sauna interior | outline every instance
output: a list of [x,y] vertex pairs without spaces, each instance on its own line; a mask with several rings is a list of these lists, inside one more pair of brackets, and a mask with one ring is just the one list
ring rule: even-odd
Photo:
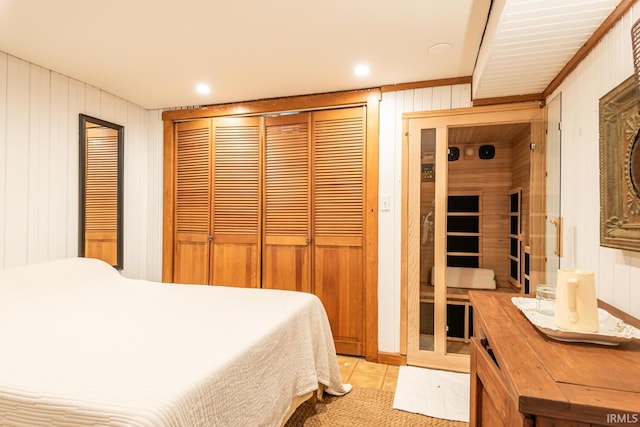
[[[447,276],[446,307],[446,353],[469,355],[469,337],[473,335],[473,309],[469,304],[468,289],[493,289],[497,292],[528,292],[529,226],[531,126],[531,122],[455,127],[448,128],[446,217],[445,230]],[[421,171],[420,202],[420,350],[434,351],[434,233],[438,232],[434,226],[436,198],[435,162],[436,146],[435,129],[422,129],[420,140]]]

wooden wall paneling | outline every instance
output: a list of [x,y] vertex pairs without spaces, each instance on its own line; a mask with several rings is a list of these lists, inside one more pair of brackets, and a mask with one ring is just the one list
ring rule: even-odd
[[[68,142],[68,153],[69,165],[66,178],[67,186],[67,200],[66,251],[69,257],[77,255],[78,247],[79,221],[79,211],[78,207],[79,199],[79,187],[78,183],[79,175],[79,143],[78,138],[71,136]],[[68,89],[69,91],[67,95],[68,103],[68,113],[66,120],[68,129],[75,129],[78,125],[78,114],[84,109],[85,103],[85,84],[76,80],[70,78]]]
[[266,118],[266,140],[264,194],[262,287],[311,292],[311,241],[312,237],[311,224],[311,156],[310,147],[311,113],[301,113],[300,114]]
[[125,241],[133,242],[139,250],[125,252],[125,268],[122,273],[129,277],[148,278],[144,275],[147,268],[143,231],[151,224],[159,224],[162,219],[161,211],[149,211],[144,202],[136,203],[140,193],[146,198],[146,151],[149,146],[161,147],[161,139],[147,134],[147,129],[160,126],[159,115],[146,117],[144,109],[87,84],[4,53],[0,51],[0,125],[4,131],[0,132],[0,167],[1,171],[0,203],[12,209],[0,211],[0,267],[9,267],[58,258],[78,256],[78,114],[83,113],[96,117],[109,114],[113,121],[126,127],[125,146],[136,146],[135,158],[128,156],[135,166],[125,173],[125,190],[134,202],[125,223]]
[[[147,280],[162,281],[162,272],[163,266],[162,262],[163,234],[162,220],[163,204],[163,145],[159,143],[149,143],[144,145],[148,148],[147,164],[148,168],[147,198],[148,210],[147,235],[145,253],[147,254],[146,261],[146,272],[145,276]],[[148,141],[155,142],[162,142],[163,129],[160,110],[146,110],[143,121],[146,125],[146,133]]]
[[125,126],[124,158],[123,167],[126,184],[123,189],[123,219],[125,224],[139,224],[139,226],[128,230],[123,239],[124,253],[127,263],[126,272],[129,277],[144,277],[151,281],[153,276],[147,276],[147,269],[149,265],[149,255],[151,251],[147,249],[147,244],[150,240],[149,227],[157,223],[158,215],[150,215],[149,197],[157,197],[158,193],[153,193],[149,187],[149,182],[154,178],[149,172],[148,158],[158,145],[146,143],[147,139],[152,140],[153,134],[148,132],[145,125],[147,116],[142,108],[131,108],[131,104],[120,98],[116,98],[115,105],[115,124],[129,123],[128,130]]
[[[480,144],[472,140],[467,143],[459,145],[460,151],[460,160],[448,162],[448,188],[449,194],[482,194],[481,245],[481,267],[493,269],[496,274],[498,286],[503,287],[508,287],[509,266],[507,261],[508,255],[508,192],[511,187],[512,175],[511,169],[512,155],[511,141],[506,140],[493,142],[496,152],[494,159],[480,159],[477,154]],[[471,148],[474,154],[465,159],[465,148]]]
[[530,186],[531,172],[530,157],[531,155],[530,144],[532,140],[530,132],[526,137],[513,142],[513,162],[512,166],[513,182],[513,187],[519,187],[522,189],[521,222],[522,240],[524,245],[529,245],[529,217],[530,195]]
[[260,175],[261,117],[230,117],[213,119],[212,168],[212,199],[211,228],[213,232],[212,263],[210,274],[210,284],[245,287],[260,287],[260,260],[261,206]]
[[173,281],[181,283],[209,284],[210,244],[211,237],[210,222],[211,184],[210,178],[211,164],[211,120],[201,120],[176,124],[175,145],[175,236]]
[[535,150],[530,152],[530,174],[531,178],[529,188],[530,193],[529,202],[529,245],[531,249],[530,262],[530,280],[531,286],[530,291],[534,292],[537,285],[545,282],[546,270],[545,258],[546,220],[546,201],[545,197],[546,191],[545,187],[546,165],[546,127],[547,107],[538,110],[532,121],[531,132],[531,142],[535,143]]
[[330,322],[338,353],[364,354],[364,261],[364,143],[366,132],[366,123],[364,119],[364,106],[355,108],[314,112],[312,135],[313,159],[313,214],[314,264],[313,291],[324,303]]
[[28,195],[29,199],[29,229],[27,246],[29,250],[28,257],[29,263],[47,259],[48,246],[40,244],[48,238],[49,204],[48,197],[40,197],[41,194],[48,192],[50,167],[49,162],[49,131],[50,75],[49,71],[41,67],[31,64],[30,68],[29,117],[29,165],[40,165],[29,169]]
[[[62,258],[66,256],[74,256],[78,253],[66,254],[66,231],[64,227],[68,213],[66,203],[60,203],[69,197],[69,186],[66,182],[67,171],[73,161],[74,169],[78,164],[78,157],[69,159],[69,144],[79,145],[77,126],[78,118],[76,114],[76,124],[74,128],[69,128],[67,119],[69,104],[69,77],[55,73],[51,73],[51,102],[55,106],[50,117],[51,121],[50,150],[50,179],[52,184],[49,190],[49,220],[48,255],[50,259]],[[77,214],[78,199],[76,199],[75,210]],[[76,171],[74,183],[79,177]]]
[[[409,254],[408,223],[407,219],[404,215],[401,219],[400,236],[400,322],[399,354],[407,355],[408,307],[409,298],[408,293],[409,267]],[[401,163],[401,212],[409,212],[409,132],[408,120],[402,120],[402,147],[400,163]]]
[[162,174],[163,178],[162,215],[164,219],[162,227],[162,269],[161,280],[164,282],[173,282],[174,278],[175,252],[174,253],[175,243],[176,177],[175,169],[176,159],[176,132],[177,124],[167,121],[163,121],[163,159]]
[[365,266],[363,287],[365,293],[364,324],[364,354],[366,359],[372,361],[379,360],[378,333],[379,329],[378,318],[379,305],[378,290],[378,229],[379,167],[379,122],[380,96],[375,92],[368,97],[365,113],[366,121],[365,140],[366,147],[363,153],[365,185],[364,214],[364,233],[365,239],[364,246]]
[[5,181],[6,197],[5,205],[12,209],[5,209],[6,220],[4,224],[5,230],[5,267],[12,267],[26,264],[28,250],[27,246],[28,214],[28,191],[27,187],[29,166],[29,142],[27,133],[29,120],[29,64],[10,56],[8,60],[7,75],[9,82],[7,93],[6,130],[6,143]]

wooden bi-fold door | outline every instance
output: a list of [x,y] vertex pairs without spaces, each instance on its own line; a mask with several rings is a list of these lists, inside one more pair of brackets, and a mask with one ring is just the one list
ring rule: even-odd
[[178,283],[209,284],[210,250],[210,241],[211,237],[210,224],[211,181],[210,177],[211,163],[211,119],[206,119],[187,122],[177,123],[175,135],[176,146],[175,155],[176,159],[175,184],[176,199],[175,204],[175,232],[173,281]]
[[176,180],[175,184],[176,202],[175,209],[174,282],[249,287],[259,287],[260,185],[260,118],[219,118],[190,121],[176,124]]
[[365,107],[355,107],[349,109],[321,111],[314,113],[312,136],[312,154],[313,162],[312,185],[313,202],[312,217],[314,249],[313,262],[313,292],[323,301],[330,321],[337,350],[343,354],[364,355],[364,207],[365,185],[364,181],[365,161]]
[[364,204],[365,107],[353,107],[268,118],[266,124],[264,237],[262,287],[306,291],[314,293],[322,300],[328,315],[338,352],[346,354],[364,355]]
[[265,154],[264,238],[263,247],[262,287],[269,288],[311,292],[311,208],[310,127],[311,113],[301,113],[299,114],[266,118]]
[[211,222],[212,236],[212,264],[209,284],[242,287],[259,287],[260,190],[260,149],[261,119],[257,117],[222,117],[213,120],[213,160],[212,185],[213,189]]

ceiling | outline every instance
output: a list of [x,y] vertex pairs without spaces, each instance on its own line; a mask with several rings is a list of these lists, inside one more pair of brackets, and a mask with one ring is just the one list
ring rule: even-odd
[[[275,0],[271,1],[249,0],[222,1],[208,0],[185,0],[178,2],[159,0],[0,0],[0,50],[27,61],[87,83],[149,109],[212,104],[363,88],[450,78],[473,76],[473,98],[489,98],[542,92],[568,61],[616,6],[620,0],[355,0]],[[355,76],[352,69],[363,62],[370,66],[370,75],[361,77]],[[194,87],[202,82],[211,86],[210,94],[197,94]]]

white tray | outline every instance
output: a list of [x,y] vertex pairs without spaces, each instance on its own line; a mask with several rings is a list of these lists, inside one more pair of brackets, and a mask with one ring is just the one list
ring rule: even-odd
[[599,332],[595,333],[586,333],[562,329],[555,325],[554,316],[544,315],[540,313],[536,310],[536,298],[513,297],[511,300],[516,307],[521,310],[528,320],[542,332],[551,338],[561,341],[574,342],[583,342],[614,346],[626,342],[635,340],[640,342],[640,330],[632,326],[613,316],[604,309],[598,308],[599,326]]

